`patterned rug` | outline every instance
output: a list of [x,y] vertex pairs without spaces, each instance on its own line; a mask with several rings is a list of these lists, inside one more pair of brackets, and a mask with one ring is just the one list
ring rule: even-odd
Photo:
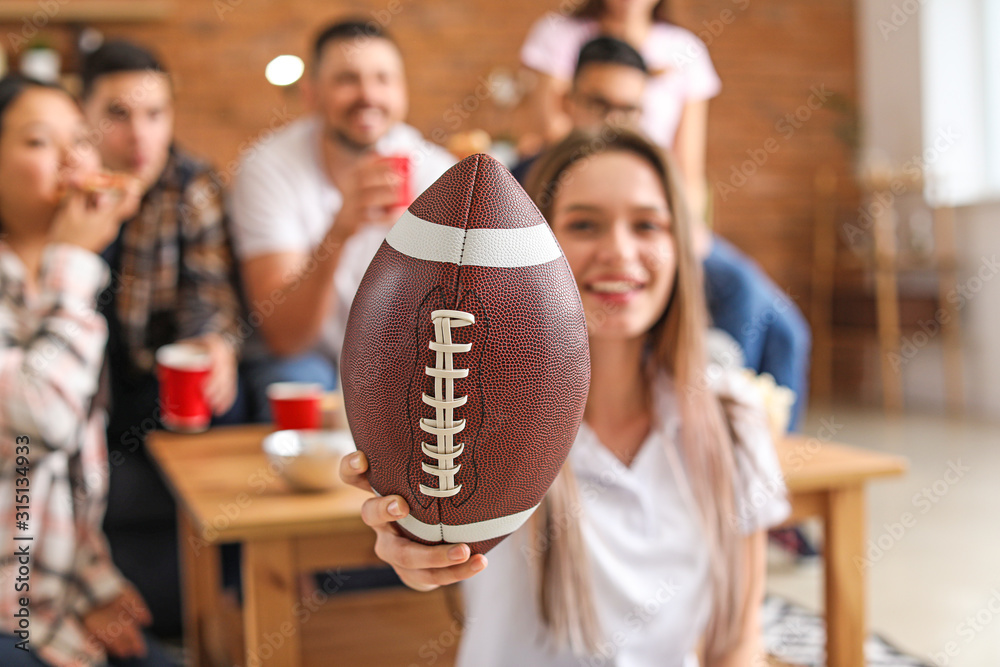
[[[826,636],[825,625],[821,617],[799,605],[774,596],[767,596],[762,611],[764,643],[768,653],[791,665],[806,667],[825,667],[826,662],[825,649]],[[865,645],[866,667],[933,667],[927,662],[904,654],[877,635],[869,635]]]

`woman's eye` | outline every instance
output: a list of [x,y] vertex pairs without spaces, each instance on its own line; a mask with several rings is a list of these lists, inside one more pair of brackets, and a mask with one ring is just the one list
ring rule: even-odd
[[47,140],[41,137],[31,137],[27,139],[27,145],[33,148],[37,148],[46,146],[48,144]]
[[596,230],[597,226],[593,221],[584,219],[570,221],[566,226],[569,231],[582,232],[587,232]]
[[645,232],[649,232],[666,231],[667,225],[665,222],[657,220],[640,220],[635,223],[635,228],[640,231]]

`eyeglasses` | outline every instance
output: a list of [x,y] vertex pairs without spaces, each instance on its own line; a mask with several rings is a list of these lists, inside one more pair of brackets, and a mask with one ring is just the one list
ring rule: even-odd
[[641,115],[642,110],[639,105],[617,105],[600,95],[589,95],[577,93],[575,96],[578,101],[588,112],[605,121],[614,119],[620,122],[632,123],[638,120]]

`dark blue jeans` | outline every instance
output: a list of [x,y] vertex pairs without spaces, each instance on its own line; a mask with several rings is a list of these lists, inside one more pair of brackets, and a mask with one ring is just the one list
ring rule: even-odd
[[[0,664],[4,667],[51,667],[50,664],[40,659],[35,653],[22,651],[14,646],[21,640],[13,635],[0,633]],[[107,662],[108,667],[177,667],[176,663],[171,660],[160,645],[148,635],[146,635],[147,653],[145,658],[111,659]]]
[[310,352],[298,356],[290,357],[270,357],[245,360],[241,365],[241,371],[247,392],[249,405],[249,422],[271,422],[270,404],[266,396],[266,388],[270,383],[287,381],[317,383],[323,386],[326,391],[336,389],[338,382],[337,373],[332,364],[325,356],[316,352]]
[[790,430],[797,430],[807,399],[811,344],[810,328],[798,307],[764,272],[755,262],[731,244],[715,235],[711,251],[703,263],[708,305],[714,326],[726,331],[741,347],[748,367],[759,373],[769,372],[778,384],[792,389],[797,394],[790,421]]

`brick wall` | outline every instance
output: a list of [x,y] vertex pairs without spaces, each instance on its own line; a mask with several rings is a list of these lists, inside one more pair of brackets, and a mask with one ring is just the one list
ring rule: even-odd
[[[849,181],[852,153],[839,134],[849,133],[857,94],[853,0],[674,0],[670,13],[674,21],[700,34],[706,42],[723,82],[723,92],[711,103],[708,150],[709,183],[714,187],[716,228],[757,259],[808,311],[813,175],[821,163],[833,166],[843,184]],[[468,109],[480,106],[474,90],[495,66],[516,69],[518,49],[531,23],[547,9],[559,7],[557,0],[508,0],[504,2],[427,0],[373,0],[369,2],[332,2],[320,0],[173,0],[173,10],[164,21],[147,24],[97,24],[106,34],[125,36],[157,46],[175,74],[178,86],[178,136],[189,148],[215,161],[223,172],[251,141],[304,110],[298,90],[273,88],[263,77],[264,64],[280,52],[307,55],[312,32],[327,21],[350,12],[386,23],[404,48],[411,94],[411,122],[426,133],[438,128],[452,130]],[[480,122],[502,128],[511,125],[503,118],[487,118],[480,107],[461,126],[466,130]],[[857,192],[842,186],[843,210],[856,211]]]

